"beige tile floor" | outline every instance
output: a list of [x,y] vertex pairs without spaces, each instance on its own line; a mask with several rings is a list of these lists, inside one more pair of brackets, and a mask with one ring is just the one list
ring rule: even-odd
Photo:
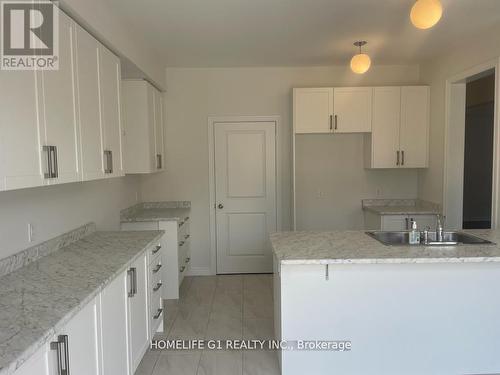
[[[159,337],[173,339],[274,339],[272,275],[228,275],[223,276],[189,277],[184,280],[181,290],[181,298],[177,301],[166,301],[165,332]],[[263,350],[234,350],[224,351],[196,350],[182,351],[148,351],[134,375],[279,375],[279,370],[276,352]]]

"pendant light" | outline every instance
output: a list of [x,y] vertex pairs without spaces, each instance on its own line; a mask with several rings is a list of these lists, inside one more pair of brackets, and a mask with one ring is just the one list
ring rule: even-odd
[[361,53],[361,47],[368,43],[365,41],[358,41],[354,43],[354,46],[359,47],[359,53],[353,56],[351,60],[350,65],[352,71],[357,74],[363,74],[368,71],[371,65],[371,59],[367,54]]
[[417,0],[413,6],[410,13],[410,17],[412,24],[416,27],[420,29],[427,29],[432,27],[437,24],[442,16],[443,9],[440,0]]

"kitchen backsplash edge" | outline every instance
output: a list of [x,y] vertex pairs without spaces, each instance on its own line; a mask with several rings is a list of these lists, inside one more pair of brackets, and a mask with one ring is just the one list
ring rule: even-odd
[[15,271],[20,268],[25,266],[70,244],[79,240],[96,231],[96,223],[91,222],[82,226],[56,237],[26,249],[2,259],[0,259],[0,277],[1,277]]

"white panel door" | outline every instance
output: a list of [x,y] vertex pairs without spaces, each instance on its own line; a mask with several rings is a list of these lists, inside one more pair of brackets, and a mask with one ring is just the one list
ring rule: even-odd
[[401,163],[403,168],[424,168],[428,166],[428,144],[429,122],[429,99],[430,95],[428,86],[401,87],[401,120],[400,143],[400,148],[402,155],[402,159]]
[[401,91],[400,87],[378,87],[373,89],[373,106],[372,129],[372,155],[371,168],[395,168],[400,164],[399,145],[401,98]]
[[76,97],[75,72],[73,50],[75,25],[71,19],[62,12],[59,12],[59,69],[51,71],[47,70],[41,72],[38,82],[41,106],[42,139],[45,139],[44,145],[55,146],[55,156],[54,169],[57,169],[57,178],[50,178],[50,184],[73,182],[80,180],[78,161],[78,134],[76,116]]
[[156,169],[161,171],[164,167],[164,130],[163,107],[163,95],[159,90],[154,89],[154,104],[155,140],[155,151]]
[[344,88],[334,88],[334,132],[341,133],[370,132],[372,127],[371,119],[372,117],[372,87],[360,87],[350,88],[346,87]]
[[101,306],[102,348],[101,352],[102,374],[109,375],[131,375],[130,368],[128,338],[128,315],[127,302],[129,287],[127,272],[124,272],[108,285],[101,293]]
[[43,185],[44,179],[41,169],[41,159],[37,107],[36,84],[35,71],[12,71],[0,70],[0,190],[18,189]]
[[68,337],[69,366],[71,375],[99,375],[100,363],[99,352],[100,354],[100,324],[99,315],[100,311],[98,298],[95,298],[84,307],[78,314],[73,317],[65,327],[63,331]]
[[217,273],[249,273],[272,272],[272,260],[269,233],[276,230],[276,171],[275,138],[276,127],[275,122],[242,122],[238,123],[215,123],[215,162],[217,245]]
[[100,114],[99,91],[99,53],[98,55],[99,43],[89,33],[76,24],[76,54],[78,113],[80,136],[80,156],[82,176],[82,180],[104,179],[103,160],[102,131]]
[[130,347],[131,373],[135,372],[145,352],[147,351],[149,342],[149,327],[148,304],[147,258],[147,254],[145,253],[136,260],[132,266],[132,275],[135,287],[133,293],[128,295],[129,327]]
[[103,129],[104,167],[107,177],[112,177],[123,176],[122,147],[121,113],[120,104],[120,63],[119,58],[109,51],[108,49],[101,45],[99,49],[100,61],[100,80],[101,118]]
[[295,133],[330,133],[333,128],[333,88],[295,88],[293,91],[293,117]]

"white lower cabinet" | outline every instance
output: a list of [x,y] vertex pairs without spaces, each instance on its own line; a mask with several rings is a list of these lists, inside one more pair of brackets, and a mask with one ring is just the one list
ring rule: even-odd
[[185,276],[189,270],[191,258],[190,253],[190,240],[189,217],[186,217],[179,221],[175,220],[155,222],[133,222],[121,224],[121,230],[131,231],[144,230],[163,230],[165,233],[160,240],[162,251],[162,270],[161,275],[163,282],[163,299],[179,299],[179,289]]
[[121,274],[104,289],[101,294],[101,316],[102,332],[101,336],[102,340],[102,373],[108,375],[130,375],[128,336],[128,293],[129,289],[128,274],[129,273],[125,272]]
[[137,259],[129,270],[130,289],[128,295],[129,331],[130,349],[131,373],[134,373],[140,363],[143,356],[148,349],[149,339],[149,322],[148,299],[148,258],[146,252]]
[[43,346],[39,349],[19,368],[15,371],[15,375],[56,375],[57,373],[56,362],[52,355],[54,355],[50,349],[50,344],[48,343]]

